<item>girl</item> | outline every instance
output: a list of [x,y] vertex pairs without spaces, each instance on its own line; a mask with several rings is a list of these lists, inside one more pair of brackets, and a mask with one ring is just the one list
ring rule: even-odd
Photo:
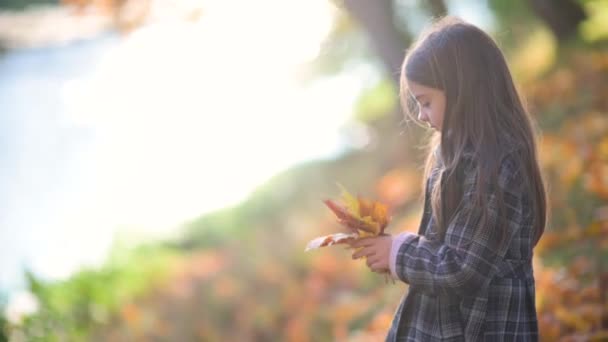
[[435,23],[418,41],[406,56],[401,73],[401,101],[405,108],[418,107],[418,119],[436,130],[426,165],[424,211],[418,234],[405,232],[393,237],[389,235],[361,239],[351,243],[351,247],[360,248],[352,258],[367,257],[367,265],[375,272],[390,272],[393,277],[409,284],[409,290],[396,311],[386,341],[538,341],[538,332],[532,262],[533,250],[544,230],[546,219],[546,194],[538,162],[533,124],[515,87],[504,56],[493,40],[479,28],[455,18],[448,16]]

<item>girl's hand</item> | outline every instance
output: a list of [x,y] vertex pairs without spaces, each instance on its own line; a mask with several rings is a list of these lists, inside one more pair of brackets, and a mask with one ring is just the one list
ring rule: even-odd
[[373,237],[367,237],[359,239],[349,243],[350,247],[357,248],[362,247],[362,249],[356,252],[352,256],[353,259],[357,259],[366,256],[367,258],[367,265],[373,272],[384,273],[389,270],[389,257],[392,244],[392,236],[387,234]]

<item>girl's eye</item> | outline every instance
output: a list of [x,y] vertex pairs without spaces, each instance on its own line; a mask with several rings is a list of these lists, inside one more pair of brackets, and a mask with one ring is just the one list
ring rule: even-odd
[[430,102],[426,102],[424,103],[423,103],[422,107],[425,108],[429,108],[430,106]]

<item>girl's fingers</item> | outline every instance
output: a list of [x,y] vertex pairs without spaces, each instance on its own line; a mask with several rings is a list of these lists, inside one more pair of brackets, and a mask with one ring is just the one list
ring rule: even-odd
[[361,247],[365,247],[372,246],[374,243],[374,239],[372,238],[360,238],[350,243],[351,246],[356,248]]
[[382,265],[386,264],[382,261],[380,256],[375,254],[373,258],[368,258],[370,268],[379,269],[384,269],[386,268]]
[[367,260],[367,264],[370,268],[373,264],[376,264],[379,260],[379,258],[375,255],[371,256],[373,257],[368,257]]
[[375,255],[375,253],[374,251],[370,249],[365,248],[357,252],[352,255],[352,259],[357,259],[364,256],[369,257]]
[[383,267],[382,267],[380,262],[376,262],[378,261],[375,262],[374,261],[370,267],[374,272],[376,272],[380,273],[385,271],[387,269]]

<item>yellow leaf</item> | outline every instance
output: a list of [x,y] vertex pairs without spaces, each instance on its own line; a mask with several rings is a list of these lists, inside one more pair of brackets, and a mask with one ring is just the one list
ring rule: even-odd
[[346,208],[351,214],[353,216],[359,219],[361,218],[360,211],[359,201],[353,195],[348,192],[344,186],[339,183],[336,184],[340,187],[340,188],[342,192],[341,195],[343,201]]
[[366,227],[370,228],[370,229],[373,233],[373,235],[378,235],[380,232],[380,224],[374,220],[371,216],[366,216],[362,218],[362,220]]

